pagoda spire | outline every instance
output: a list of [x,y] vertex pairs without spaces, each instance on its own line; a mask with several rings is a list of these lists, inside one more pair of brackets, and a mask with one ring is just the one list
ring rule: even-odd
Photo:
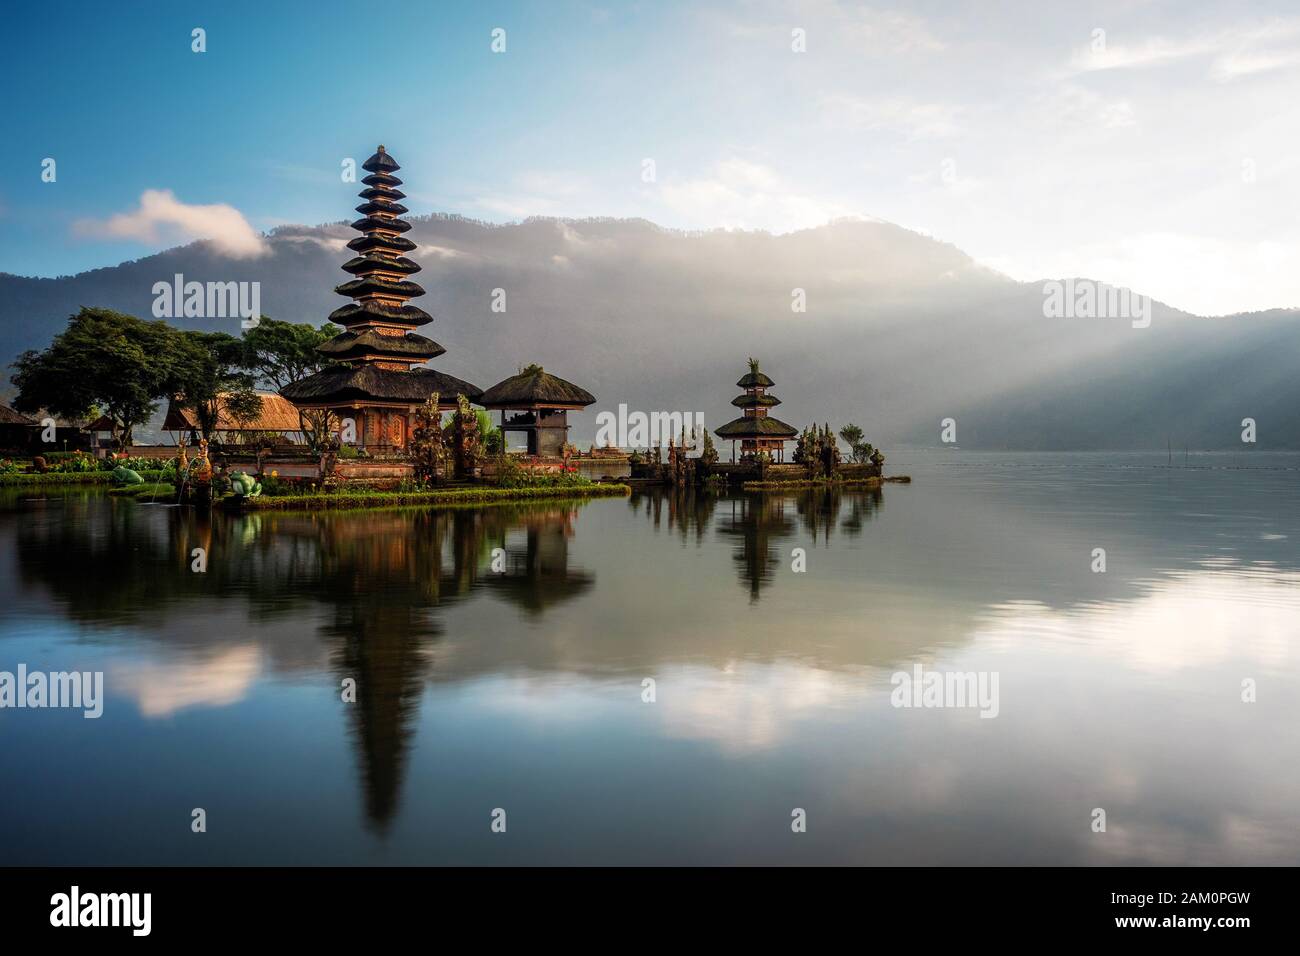
[[409,303],[426,291],[410,278],[422,267],[407,256],[417,245],[403,234],[412,228],[401,216],[408,212],[396,173],[400,166],[382,144],[362,165],[369,175],[364,177],[358,218],[350,226],[361,234],[346,244],[356,254],[341,267],[352,277],[334,290],[352,301],[330,313],[329,321],[343,326],[345,330],[316,348],[335,364],[282,389],[280,393],[300,408],[325,410],[358,424],[359,446],[404,449],[416,412],[432,394],[440,395],[440,408],[453,408],[458,394],[475,401],[482,392],[476,386],[421,364],[446,352],[442,346],[414,330],[432,321],[430,314]]
[[[363,166],[370,174],[363,179],[366,188],[359,194],[363,201],[355,210],[362,216],[350,225],[362,234],[347,244],[357,255],[341,267],[354,277],[336,287],[335,291],[355,301],[332,312],[329,320],[342,325],[375,347],[371,354],[357,357],[363,361],[384,361],[385,367],[410,367],[443,353],[444,348],[421,336],[407,336],[408,331],[432,321],[427,312],[409,304],[409,300],[424,295],[424,289],[408,277],[421,270],[421,266],[403,254],[414,250],[416,244],[402,235],[412,227],[400,217],[409,210],[398,201],[406,196],[397,187],[402,181],[391,173],[401,167],[381,144]],[[399,355],[391,352],[383,338],[404,339]]]
[[742,416],[715,429],[715,435],[722,438],[742,441],[742,455],[746,457],[763,452],[774,453],[778,459],[783,458],[784,442],[794,438],[797,432],[793,427],[769,415],[769,409],[782,403],[777,397],[766,391],[775,383],[760,368],[757,360],[751,358],[748,362],[749,371],[735,384],[745,392],[732,400],[731,404],[742,409]]

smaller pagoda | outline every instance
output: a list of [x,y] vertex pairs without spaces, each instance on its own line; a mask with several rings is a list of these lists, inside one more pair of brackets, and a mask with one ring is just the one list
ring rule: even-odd
[[[501,411],[501,432],[521,431],[527,434],[527,454],[542,457],[562,457],[568,431],[567,412],[580,410],[594,403],[596,398],[583,388],[544,371],[541,366],[532,363],[517,374],[487,389],[478,401],[485,409]],[[507,418],[507,410],[517,413]]]
[[733,461],[735,440],[741,440],[741,460],[750,459],[763,452],[771,454],[773,461],[784,461],[784,443],[795,438],[798,432],[795,428],[770,416],[769,410],[782,402],[775,396],[767,393],[767,389],[775,383],[760,371],[758,360],[751,358],[749,362],[749,372],[736,383],[745,393],[732,400],[732,405],[743,409],[743,416],[716,428],[715,436],[733,441]]

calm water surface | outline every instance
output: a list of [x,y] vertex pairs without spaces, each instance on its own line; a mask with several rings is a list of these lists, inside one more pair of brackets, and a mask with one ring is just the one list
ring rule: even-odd
[[[186,509],[141,505],[79,490],[34,501],[28,491],[0,495],[0,670],[103,670],[108,694],[102,719],[85,721],[77,711],[0,710],[0,863],[369,863],[1300,863],[1300,456],[1192,455],[1193,468],[1164,468],[1165,456],[975,454],[896,452],[889,467],[916,480],[869,493],[713,497],[636,494],[631,499],[476,509],[203,518]],[[892,708],[890,675],[918,664],[928,669],[998,672],[1001,713]],[[207,573],[189,571],[194,547],[209,550]],[[193,807],[207,810],[208,833],[190,832]],[[807,810],[807,833],[790,832],[793,807]],[[490,832],[492,809],[506,809],[507,833]],[[357,680],[358,702],[340,701],[343,679]],[[1107,833],[1090,832],[1095,807],[1107,810]],[[1093,548],[1106,549],[1107,572],[1091,572]],[[806,549],[807,572],[791,571],[792,549]],[[1256,681],[1258,702],[1241,702],[1244,679]],[[495,548],[505,549],[505,573],[491,571]],[[642,702],[644,679],[655,680],[655,702]]]

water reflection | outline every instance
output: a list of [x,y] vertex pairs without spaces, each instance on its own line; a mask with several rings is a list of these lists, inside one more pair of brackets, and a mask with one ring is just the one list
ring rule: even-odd
[[782,552],[781,546],[800,532],[813,544],[829,545],[835,532],[850,538],[858,537],[884,502],[881,488],[848,491],[832,487],[782,492],[767,491],[723,496],[687,488],[632,495],[628,503],[634,511],[645,513],[657,531],[665,523],[669,531],[676,531],[682,541],[702,542],[716,517],[719,535],[734,542],[733,558],[752,601],[757,602],[764,587],[771,582],[777,569],[790,559],[788,552]]
[[[24,591],[48,593],[66,617],[91,629],[134,625],[139,636],[162,643],[158,658],[136,661],[114,673],[114,686],[132,696],[145,716],[164,717],[190,706],[226,706],[242,699],[259,675],[261,648],[294,640],[308,606],[324,654],[307,654],[308,667],[326,659],[341,689],[345,680],[355,681],[356,701],[346,709],[359,760],[367,820],[382,831],[395,815],[425,681],[432,676],[431,646],[443,635],[443,624],[433,612],[484,590],[534,617],[587,591],[595,574],[570,566],[567,549],[578,505],[559,503],[445,511],[413,510],[344,515],[296,514],[204,515],[187,508],[138,505],[91,494],[62,497],[18,519],[15,536],[19,580]],[[243,596],[252,618],[272,626],[254,631],[262,646],[245,642],[246,628],[234,624],[229,605],[209,614],[212,595]],[[206,571],[191,570],[196,548],[206,553]],[[492,570],[495,549],[501,571]]]
[[[110,699],[104,719],[88,730],[53,716],[1,714],[8,750],[0,775],[10,806],[0,818],[0,844],[15,862],[244,862],[984,862],[1003,863],[1296,862],[1300,857],[1297,624],[1300,620],[1300,493],[1291,475],[1129,473],[1036,461],[1032,468],[999,463],[914,470],[915,484],[874,491],[721,496],[653,491],[622,500],[461,510],[213,517],[75,492],[36,502],[0,496],[0,664],[103,665]],[[889,674],[914,665],[1001,673],[1000,717],[892,709]],[[156,826],[198,787],[222,803],[228,839],[195,845]],[[512,840],[488,842],[484,810],[510,801]],[[817,823],[795,847],[783,837],[790,806],[807,806]],[[1088,810],[1100,804],[1111,814],[1105,841],[1087,831]],[[1109,572],[1091,573],[1091,549],[1107,547]],[[1240,702],[1242,679],[1258,682],[1259,703]],[[807,550],[808,573],[790,571],[792,548]],[[658,703],[640,701],[644,678],[658,681]],[[207,572],[190,571],[194,548],[208,551]],[[339,700],[345,679],[357,680],[357,703]],[[56,765],[40,756],[54,744],[65,758]],[[125,828],[136,844],[106,837]]]
[[498,524],[490,543],[504,552],[500,557],[504,570],[488,576],[487,585],[493,593],[515,604],[530,614],[539,616],[548,608],[567,601],[588,591],[596,581],[593,574],[569,566],[568,544],[575,533],[576,509],[519,516],[509,528]]

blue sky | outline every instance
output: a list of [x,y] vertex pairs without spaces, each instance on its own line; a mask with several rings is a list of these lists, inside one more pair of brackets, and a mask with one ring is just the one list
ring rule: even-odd
[[[499,222],[535,215],[644,217],[672,227],[798,229],[841,216],[875,216],[932,234],[1019,279],[1088,274],[1202,313],[1300,304],[1300,176],[1300,13],[1287,3],[962,3],[863,4],[830,0],[620,3],[246,2],[173,3],[23,3],[7,12],[0,59],[12,105],[0,161],[0,271],[49,277],[117,263],[196,237],[213,237],[235,217],[253,230],[350,218],[357,186],[339,178],[343,158],[362,160],[383,140],[402,164],[413,213],[452,212]],[[194,27],[206,29],[207,53],[190,51]],[[491,30],[506,30],[506,52],[491,52]],[[57,161],[57,181],[40,181],[44,158]],[[806,51],[794,51],[794,30],[804,30]],[[646,158],[654,160],[654,181],[642,177]]]

